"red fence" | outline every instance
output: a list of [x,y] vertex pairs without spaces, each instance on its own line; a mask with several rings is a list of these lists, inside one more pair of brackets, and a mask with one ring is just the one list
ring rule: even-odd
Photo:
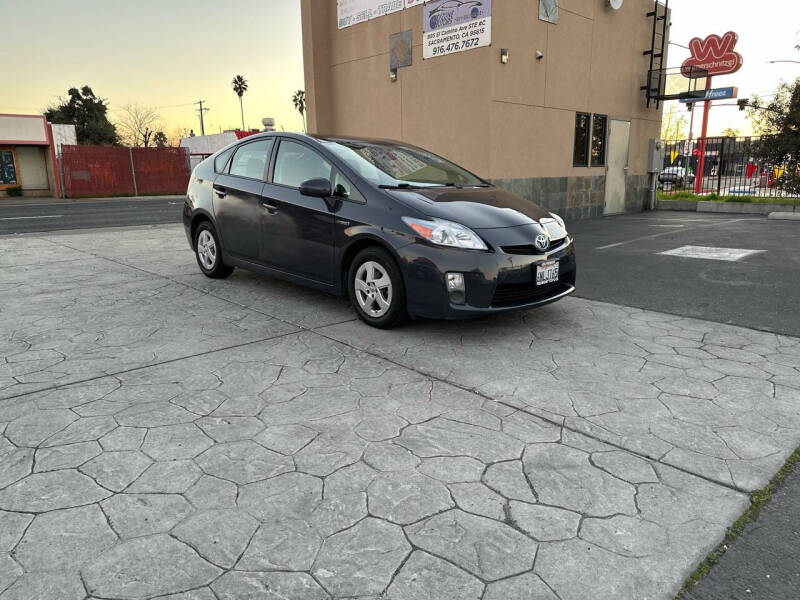
[[106,146],[74,146],[62,145],[61,165],[63,176],[64,192],[67,197],[114,196],[131,196],[135,194],[132,175],[129,149],[124,147]]
[[61,166],[66,197],[87,197],[184,194],[187,188],[190,174],[188,152],[182,148],[131,148],[112,146],[62,146]]
[[188,186],[190,174],[188,160],[188,151],[184,148],[131,148],[132,159],[138,193],[140,195],[173,194],[185,194]]

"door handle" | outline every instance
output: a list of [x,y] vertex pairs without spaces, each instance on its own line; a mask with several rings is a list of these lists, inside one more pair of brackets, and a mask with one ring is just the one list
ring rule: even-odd
[[227,192],[226,188],[220,186],[214,185],[213,188],[216,194],[219,198],[225,198]]
[[274,202],[270,201],[262,201],[261,206],[267,210],[269,214],[276,214],[278,211],[278,207]]

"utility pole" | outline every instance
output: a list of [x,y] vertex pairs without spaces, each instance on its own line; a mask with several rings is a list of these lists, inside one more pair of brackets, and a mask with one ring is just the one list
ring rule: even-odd
[[200,119],[201,135],[205,136],[204,127],[204,113],[209,111],[211,109],[203,106],[205,100],[200,100],[194,103],[199,105],[199,109],[197,111],[199,114]]

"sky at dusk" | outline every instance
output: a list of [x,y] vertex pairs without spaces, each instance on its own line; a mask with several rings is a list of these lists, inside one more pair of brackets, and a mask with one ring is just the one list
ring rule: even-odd
[[0,0],[1,27],[0,62],[13,72],[0,88],[0,112],[39,113],[71,88],[89,84],[97,95],[108,99],[112,109],[132,102],[157,107],[169,136],[179,128],[199,130],[199,120],[192,102],[203,99],[211,109],[205,116],[206,133],[241,126],[239,102],[230,85],[233,75],[242,74],[249,82],[249,91],[243,96],[246,126],[261,128],[262,117],[275,117],[278,129],[302,130],[302,120],[290,101],[293,92],[304,87],[299,0],[73,0]]
[[[248,127],[259,127],[262,117],[275,117],[279,129],[300,130],[303,124],[290,99],[295,90],[304,88],[299,0],[125,0],[0,0],[0,20],[3,42],[0,46],[0,60],[13,74],[0,89],[0,112],[39,113],[71,87],[89,84],[99,96],[107,98],[113,111],[129,102],[156,107],[163,119],[168,136],[190,128],[199,133],[199,121],[192,102],[204,99],[212,110],[206,114],[206,133],[241,126],[238,99],[229,86],[234,75],[242,73],[251,87],[244,97],[245,119]],[[780,79],[793,80],[800,75],[800,64],[767,64],[768,60],[785,59],[800,60],[800,52],[794,49],[800,24],[797,0],[672,0],[672,41],[685,45],[693,37],[735,30],[741,37],[737,48],[745,60],[741,72],[716,79],[714,87],[739,86],[740,97],[770,94]],[[748,132],[750,128],[738,108],[719,106],[712,111],[709,133],[714,134],[729,126]],[[689,51],[670,45],[669,66],[679,66]]]

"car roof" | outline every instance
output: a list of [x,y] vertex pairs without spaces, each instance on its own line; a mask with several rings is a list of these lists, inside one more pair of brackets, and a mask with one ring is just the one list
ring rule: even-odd
[[263,132],[240,139],[226,147],[226,148],[243,143],[265,138],[274,137],[282,137],[290,139],[309,140],[320,142],[339,142],[355,144],[363,144],[396,145],[411,148],[419,148],[413,144],[398,140],[357,136],[326,134],[298,133],[299,132],[274,132]]
[[[397,145],[409,147],[416,147],[415,145],[403,141],[385,138],[375,138],[369,137],[334,134],[299,133],[293,132],[268,132],[258,135],[263,136],[279,136],[298,139],[308,139],[323,142],[339,142],[369,144],[384,144]],[[251,139],[257,136],[255,135],[244,139]]]

